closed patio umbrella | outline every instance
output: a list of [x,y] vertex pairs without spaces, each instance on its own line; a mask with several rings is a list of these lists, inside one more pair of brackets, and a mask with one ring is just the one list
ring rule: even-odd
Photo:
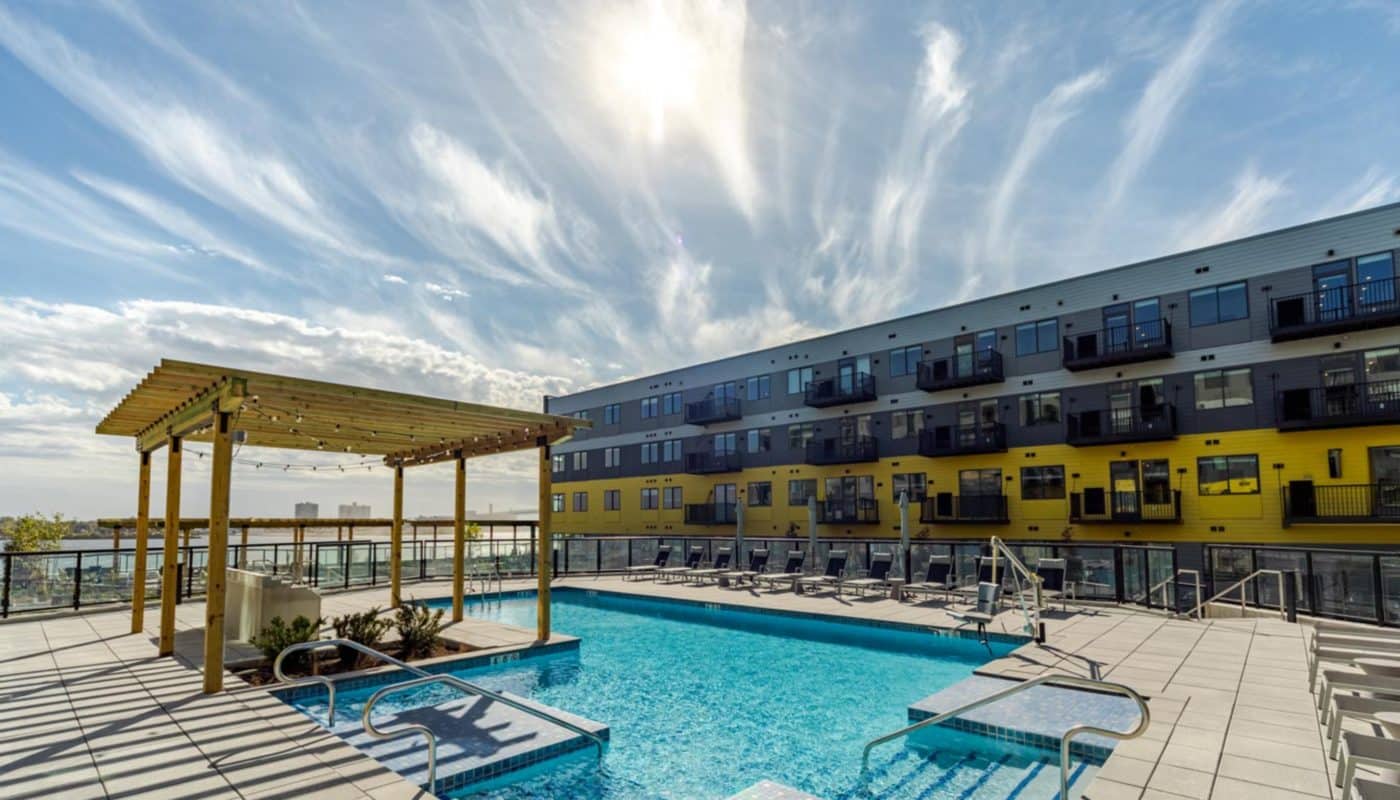
[[807,504],[809,533],[809,550],[806,561],[809,567],[814,567],[817,560],[817,501],[815,496],[809,496]]
[[736,542],[734,560],[737,569],[748,569],[743,555],[744,541],[745,507],[745,501],[740,498],[736,504],[736,534],[735,538]]
[[897,563],[902,577],[909,580],[909,571],[907,567],[910,549],[909,506],[907,492],[901,492],[898,503],[900,526],[900,546]]

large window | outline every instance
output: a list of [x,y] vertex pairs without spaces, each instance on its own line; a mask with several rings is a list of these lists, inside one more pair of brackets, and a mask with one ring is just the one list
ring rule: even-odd
[[771,450],[771,430],[767,428],[751,430],[747,432],[747,451],[751,453],[766,452]]
[[901,494],[906,493],[911,504],[922,502],[926,497],[927,477],[925,473],[895,473],[892,477],[892,499],[897,503]]
[[603,424],[618,424],[620,421],[620,404],[609,404],[604,407]]
[[640,444],[641,457],[639,461],[643,464],[651,464],[658,463],[658,458],[659,444],[654,442]]
[[806,504],[809,497],[816,497],[817,483],[815,479],[795,479],[788,482],[789,491],[788,502],[789,506],[802,506]]
[[1060,346],[1058,339],[1058,324],[1057,319],[1049,319],[1036,322],[1029,322],[1018,325],[1015,330],[1016,352],[1018,356],[1023,356],[1056,351]]
[[616,511],[620,510],[620,490],[612,489],[604,490],[604,511]]
[[662,415],[668,415],[680,414],[683,410],[683,401],[681,392],[673,392],[662,395]]
[[896,377],[917,373],[917,366],[922,356],[922,345],[915,345],[891,350],[889,354],[890,364],[890,377]]
[[573,470],[586,470],[588,463],[588,451],[579,451],[574,453],[573,454]]
[[[1365,380],[1369,383],[1374,384],[1389,383],[1400,379],[1400,347],[1390,347],[1364,352],[1363,356]],[[1388,388],[1391,393],[1400,390],[1393,385]]]
[[585,491],[573,492],[573,511],[578,512],[586,512],[588,509],[588,493]]
[[621,466],[620,447],[610,447],[604,449],[605,459],[605,468],[616,468]]
[[556,454],[552,456],[552,472],[563,472],[566,468],[566,460],[567,458],[565,454]]
[[1236,282],[1192,291],[1189,296],[1190,324],[1195,327],[1248,318],[1248,307],[1246,282]]
[[658,416],[660,406],[658,397],[653,396],[641,400],[641,417],[644,419],[654,418]]
[[1253,390],[1250,368],[1225,370],[1211,370],[1194,374],[1196,409],[1201,410],[1253,405]]
[[803,423],[788,426],[789,448],[805,448],[806,444],[814,439],[815,433],[815,428],[813,423]]
[[1058,424],[1061,420],[1061,409],[1060,396],[1058,392],[1044,392],[1022,396],[1020,405],[1021,409],[1020,422],[1023,427],[1045,424]]
[[746,395],[748,400],[752,401],[769,398],[771,395],[771,379],[769,375],[762,375],[748,378],[746,384]]
[[923,430],[923,412],[916,410],[909,411],[897,411],[892,413],[891,437],[895,439],[914,438]]
[[682,487],[674,486],[672,487],[664,487],[663,492],[663,508],[668,509],[680,509],[683,505],[683,500]]
[[682,457],[682,440],[678,439],[670,439],[662,442],[662,460],[665,462],[673,462],[680,461]]
[[642,488],[640,494],[640,508],[643,510],[653,510],[657,509],[658,505],[659,490],[656,488]]
[[1199,494],[1204,496],[1250,494],[1259,494],[1260,488],[1257,455],[1234,455],[1198,458],[1198,480]]
[[1372,311],[1378,306],[1393,306],[1397,297],[1394,276],[1394,259],[1391,251],[1357,258],[1356,265],[1357,302],[1362,313]]
[[737,453],[737,435],[734,431],[729,433],[715,434],[712,438],[712,452],[717,455]]
[[1063,466],[1056,466],[1021,467],[1021,499],[1026,500],[1063,499],[1065,495],[1065,475]]
[[768,507],[772,505],[772,489],[771,482],[754,482],[748,484],[747,491],[747,505],[750,507]]
[[800,394],[806,391],[806,387],[813,381],[813,369],[809,367],[788,370],[787,375],[787,392],[789,395],[794,394]]
[[959,489],[961,495],[970,496],[994,496],[1002,494],[1002,471],[998,468],[992,469],[978,469],[960,470],[959,475]]
[[551,510],[556,513],[563,513],[565,510],[565,495],[562,493],[553,493],[551,496]]

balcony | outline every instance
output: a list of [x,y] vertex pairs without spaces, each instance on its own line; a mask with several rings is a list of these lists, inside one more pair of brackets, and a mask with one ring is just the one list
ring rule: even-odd
[[1276,427],[1282,431],[1400,423],[1400,379],[1314,388],[1286,389],[1276,394]]
[[684,465],[684,471],[689,474],[711,474],[733,472],[742,470],[742,454],[732,450],[731,452],[694,452],[685,454]]
[[849,463],[872,462],[878,460],[878,451],[877,440],[872,437],[859,437],[851,439],[833,438],[809,441],[805,446],[805,463],[811,465],[825,465]]
[[1006,426],[1001,423],[985,423],[980,425],[968,426],[939,426],[933,429],[920,432],[918,454],[929,457],[936,457],[1006,452]]
[[1272,341],[1279,342],[1400,324],[1400,303],[1394,278],[1341,286],[1273,299],[1270,308],[1270,330]]
[[739,398],[727,397],[709,397],[702,400],[685,404],[685,422],[689,424],[703,425],[740,419],[742,415],[740,402]]
[[825,407],[871,401],[877,398],[875,377],[868,373],[855,373],[813,381],[807,385],[804,395],[804,404],[810,407]]
[[1009,524],[1007,498],[1003,495],[955,495],[951,493],[940,493],[933,497],[925,499],[921,503],[919,519],[921,523],[936,524]]
[[1173,353],[1171,324],[1164,320],[1155,320],[1132,325],[1116,326],[1063,338],[1063,365],[1066,369],[1074,371],[1140,362],[1171,357]]
[[920,362],[917,368],[916,386],[926,391],[937,391],[1004,382],[1002,354],[995,350],[983,350],[974,353],[962,354],[942,359]]
[[818,523],[823,524],[841,525],[850,524],[879,524],[878,503],[874,498],[858,498],[847,500],[826,500],[818,503]]
[[1292,481],[1282,490],[1284,526],[1296,523],[1331,524],[1351,524],[1400,523],[1400,484],[1316,485],[1309,481]]
[[1106,409],[1071,413],[1066,416],[1066,442],[1072,446],[1085,446],[1139,442],[1173,439],[1177,434],[1176,412],[1173,404],[1163,404],[1155,406]]
[[684,524],[705,525],[716,525],[737,524],[736,503],[705,503],[703,504],[686,504],[684,508]]
[[1070,522],[1083,524],[1102,523],[1181,523],[1181,490],[1173,490],[1169,499],[1158,496],[1144,496],[1144,492],[1109,492],[1102,488],[1086,488],[1083,492],[1070,493]]

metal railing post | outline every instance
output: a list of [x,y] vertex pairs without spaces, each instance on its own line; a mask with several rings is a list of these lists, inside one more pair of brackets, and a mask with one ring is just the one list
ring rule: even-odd
[[8,618],[11,601],[11,586],[13,565],[12,567],[13,558],[8,554],[0,554],[4,558],[3,579],[3,587],[0,591],[0,618]]
[[83,551],[78,551],[76,555],[74,575],[73,602],[74,611],[80,608]]

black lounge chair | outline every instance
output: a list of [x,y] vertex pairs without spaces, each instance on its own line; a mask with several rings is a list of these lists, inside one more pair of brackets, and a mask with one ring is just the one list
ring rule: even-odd
[[855,579],[847,580],[838,585],[838,594],[849,588],[856,590],[859,595],[864,596],[866,590],[872,589],[888,591],[891,585],[888,580],[888,575],[893,563],[893,553],[880,553],[876,552],[871,555],[870,567]]
[[624,580],[631,579],[639,580],[646,577],[655,578],[658,570],[665,568],[672,551],[672,545],[661,545],[658,549],[655,559],[652,564],[628,567],[624,575]]
[[770,550],[762,548],[757,548],[751,551],[749,565],[746,570],[733,570],[720,574],[720,578],[732,581],[732,585],[741,585],[745,579],[753,581],[765,570]]
[[839,594],[848,555],[846,550],[831,550],[828,555],[825,571],[820,575],[809,576],[797,579],[795,589],[800,594],[805,586],[814,590],[820,587],[834,587]]
[[767,584],[771,588],[775,588],[781,584],[791,585],[804,576],[802,569],[805,559],[805,552],[800,550],[793,550],[788,553],[787,560],[782,572],[776,573],[763,573],[754,577],[755,585]]
[[941,593],[946,600],[952,591],[958,586],[953,563],[951,556],[943,556],[933,555],[929,560],[925,577],[923,581],[907,585],[903,590],[908,595],[927,594],[931,599],[935,593]]
[[657,580],[668,580],[682,578],[686,573],[699,568],[704,554],[704,546],[691,546],[685,566],[661,568],[656,570]]
[[710,568],[691,570],[683,574],[683,578],[688,581],[694,581],[699,584],[713,578],[717,581],[719,575],[729,570],[732,553],[732,549],[728,547],[721,547],[717,552]]

